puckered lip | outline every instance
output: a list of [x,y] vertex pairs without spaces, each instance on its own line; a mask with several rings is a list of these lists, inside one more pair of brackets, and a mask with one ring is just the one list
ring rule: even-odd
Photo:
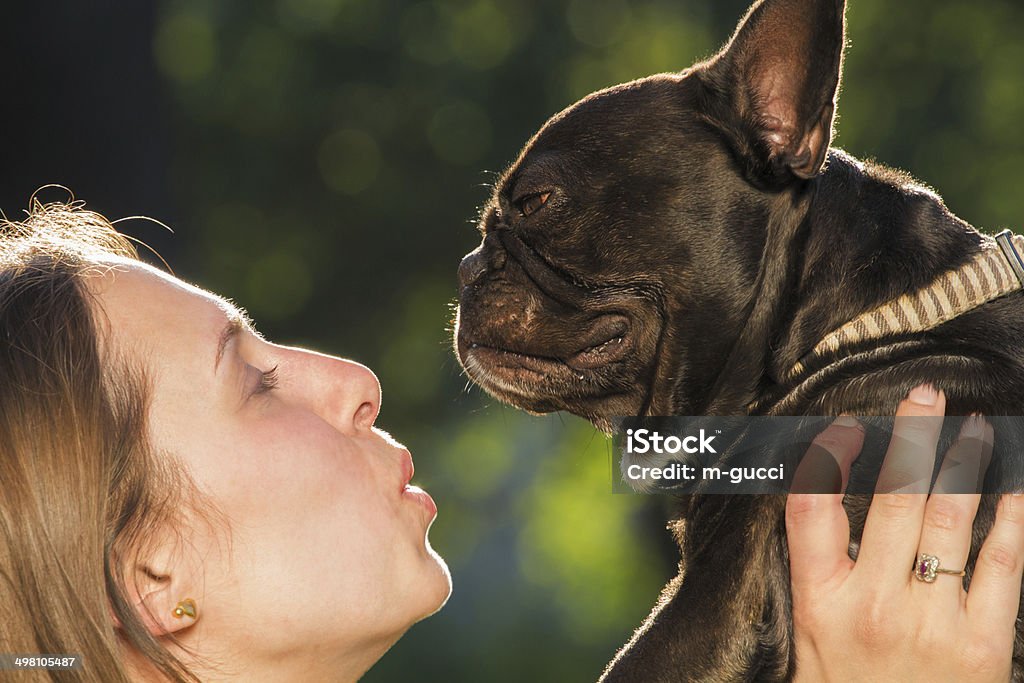
[[437,506],[430,495],[420,487],[410,483],[415,471],[412,457],[408,449],[401,448],[401,466],[402,474],[399,495],[407,500],[414,500],[425,510],[428,524],[437,516]]
[[400,462],[402,477],[400,491],[404,491],[409,484],[414,475],[415,469],[411,453],[408,449],[403,448],[400,452]]

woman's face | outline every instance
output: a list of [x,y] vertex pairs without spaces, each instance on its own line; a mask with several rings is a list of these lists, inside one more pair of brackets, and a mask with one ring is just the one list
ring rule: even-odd
[[[259,338],[229,302],[140,263],[125,263],[92,287],[109,322],[110,345],[148,369],[153,387],[150,415],[150,436],[158,452],[178,458],[230,523],[230,542],[215,543],[201,527],[177,549],[178,557],[153,557],[155,575],[168,574],[198,602],[199,620],[187,630],[232,666],[240,653],[255,670],[261,659],[304,667],[310,658],[330,667],[330,659],[375,651],[372,662],[413,623],[439,609],[450,593],[449,570],[429,545],[426,534],[437,512],[428,494],[407,485],[413,470],[409,452],[374,425],[382,396],[378,380],[367,367],[354,362],[301,349],[277,345]],[[188,578],[189,566],[198,567],[201,577]]]

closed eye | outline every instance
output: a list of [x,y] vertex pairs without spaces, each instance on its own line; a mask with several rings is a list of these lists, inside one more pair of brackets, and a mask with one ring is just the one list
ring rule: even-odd
[[276,364],[274,367],[261,373],[260,377],[260,381],[256,389],[253,393],[256,394],[260,394],[268,392],[272,390],[277,386],[278,380],[278,367]]
[[516,205],[519,209],[520,213],[525,217],[529,216],[545,205],[551,194],[551,190],[529,195],[517,201]]

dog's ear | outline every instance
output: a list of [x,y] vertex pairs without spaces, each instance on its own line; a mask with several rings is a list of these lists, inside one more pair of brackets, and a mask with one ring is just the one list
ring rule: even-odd
[[806,179],[815,176],[822,167],[830,141],[844,45],[844,0],[761,0],[752,6],[724,50],[698,69],[709,91],[707,115],[733,140],[738,154],[746,161],[748,173],[774,184],[798,178]]

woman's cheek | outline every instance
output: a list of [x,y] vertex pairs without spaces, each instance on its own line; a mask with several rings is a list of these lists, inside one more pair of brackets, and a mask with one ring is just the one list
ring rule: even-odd
[[299,411],[281,410],[278,414],[266,413],[263,419],[253,421],[239,438],[247,446],[239,450],[240,461],[236,463],[238,477],[250,477],[256,481],[255,486],[294,490],[301,494],[313,497],[324,494],[335,495],[349,492],[367,481],[367,465],[354,440],[340,433],[318,417]]

